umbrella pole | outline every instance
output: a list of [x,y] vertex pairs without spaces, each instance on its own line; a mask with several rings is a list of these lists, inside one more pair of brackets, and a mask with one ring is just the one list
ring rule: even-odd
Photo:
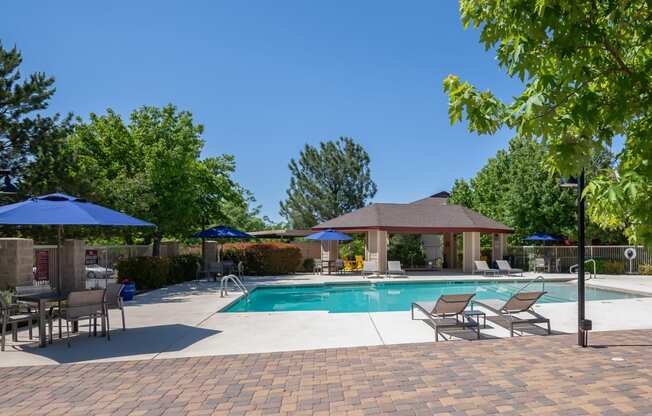
[[62,257],[62,247],[63,229],[63,225],[58,225],[57,232],[57,289],[56,287],[58,293],[61,293],[62,263],[61,261]]

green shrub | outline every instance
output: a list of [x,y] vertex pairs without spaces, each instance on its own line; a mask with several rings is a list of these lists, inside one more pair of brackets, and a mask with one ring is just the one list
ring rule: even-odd
[[[596,269],[598,274],[624,274],[625,270],[623,261],[608,260],[604,259],[595,259],[596,263]],[[592,271],[592,265],[588,264],[586,266],[586,271]]]
[[404,267],[415,267],[425,265],[426,261],[425,253],[423,249],[420,235],[412,234],[393,234],[390,238],[388,250],[388,260],[399,260]]
[[652,275],[652,264],[642,264],[640,265],[639,266],[639,270],[640,274],[645,275]]
[[306,258],[303,262],[303,271],[310,272],[312,272],[314,269],[315,263],[314,259],[310,258]]
[[155,289],[176,283],[193,280],[197,277],[198,265],[199,257],[194,255],[180,255],[182,256],[164,257],[133,257],[121,260],[117,263],[118,275],[118,280],[121,281],[127,280],[136,284],[137,290],[150,290]]
[[169,283],[179,283],[196,279],[200,268],[201,257],[193,254],[187,254],[171,257],[170,256],[169,277]]
[[294,273],[300,268],[302,255],[300,249],[294,245],[282,243],[235,243],[223,245],[223,259],[232,261],[236,264],[241,261],[244,263],[247,274],[260,275],[270,275]]

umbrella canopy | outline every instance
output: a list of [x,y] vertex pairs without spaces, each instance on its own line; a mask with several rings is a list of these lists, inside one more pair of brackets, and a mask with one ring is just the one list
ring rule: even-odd
[[536,233],[534,234],[529,236],[525,238],[524,239],[524,240],[529,241],[561,241],[565,240],[565,238],[561,236],[552,235],[550,234],[540,233]]
[[0,206],[0,224],[11,225],[84,225],[107,226],[137,226],[154,227],[155,225],[116,211],[91,203],[84,199],[56,193],[43,196],[31,198],[22,202]]
[[353,239],[350,236],[339,232],[332,229],[327,229],[307,236],[304,238],[314,240],[337,241],[348,241]]
[[254,238],[254,237],[244,232],[230,227],[224,226],[218,226],[208,229],[204,230],[200,232],[193,234],[193,237],[204,238],[212,238],[235,239],[245,239]]

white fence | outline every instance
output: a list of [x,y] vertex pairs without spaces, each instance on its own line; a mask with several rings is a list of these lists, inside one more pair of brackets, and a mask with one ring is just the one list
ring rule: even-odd
[[[514,267],[523,268],[529,270],[535,258],[544,258],[551,267],[551,271],[562,272],[568,272],[571,266],[577,264],[577,258],[578,250],[577,246],[516,246],[507,248],[507,255],[513,256],[514,260]],[[618,262],[622,262],[623,270],[629,271],[630,263],[624,256],[625,249],[631,247],[636,249],[637,255],[632,262],[633,271],[637,273],[639,265],[644,264],[652,264],[652,258],[648,249],[642,246],[585,246],[585,258]]]

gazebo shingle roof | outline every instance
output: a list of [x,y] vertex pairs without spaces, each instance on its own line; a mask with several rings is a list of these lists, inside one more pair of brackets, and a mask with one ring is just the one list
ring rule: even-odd
[[492,233],[509,233],[514,232],[511,228],[463,206],[448,204],[447,198],[435,196],[426,198],[408,204],[386,203],[375,203],[352,212],[319,224],[313,229],[325,229],[329,228],[347,230],[381,229],[389,231],[418,232],[453,232],[474,231]]

